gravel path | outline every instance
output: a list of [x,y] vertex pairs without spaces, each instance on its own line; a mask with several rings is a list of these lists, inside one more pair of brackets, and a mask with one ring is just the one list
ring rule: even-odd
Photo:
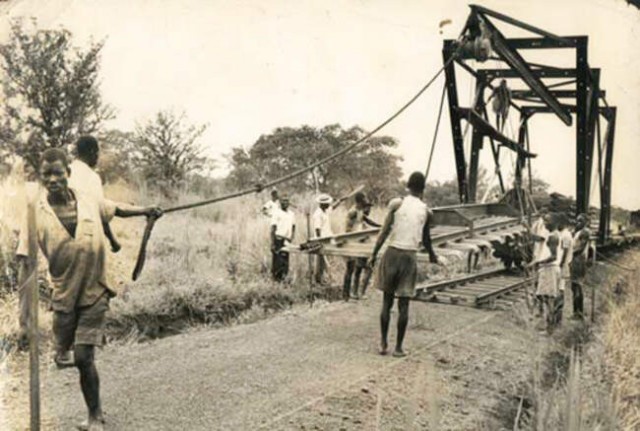
[[[380,295],[374,291],[370,299],[361,302],[320,304],[312,308],[301,306],[264,321],[222,329],[203,329],[142,344],[108,346],[97,354],[108,430],[228,430],[281,429],[472,429],[485,413],[481,404],[490,404],[491,399],[470,402],[462,416],[456,410],[457,397],[466,390],[465,384],[479,377],[472,372],[465,381],[466,371],[480,370],[493,357],[496,364],[507,355],[494,347],[497,342],[527,353],[527,341],[513,324],[499,318],[503,313],[442,305],[413,303],[406,345],[411,355],[403,360],[376,355]],[[43,371],[43,391],[44,429],[69,430],[84,417],[84,408],[75,370],[54,371],[49,367]],[[11,408],[17,418],[15,429],[23,429],[24,415],[17,415],[19,400],[27,401],[17,389],[25,378],[24,373],[14,373],[14,398]],[[470,415],[475,416],[468,427],[454,425]],[[463,347],[475,343],[471,360]],[[396,336],[392,325],[391,338]]]

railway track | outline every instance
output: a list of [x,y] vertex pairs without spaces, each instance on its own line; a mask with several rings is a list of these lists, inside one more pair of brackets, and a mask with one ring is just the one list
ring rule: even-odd
[[497,269],[483,272],[425,284],[418,287],[414,300],[426,302],[434,302],[474,307],[497,308],[504,308],[510,306],[519,301],[527,301],[528,290],[534,286],[534,278],[516,270],[502,269]]

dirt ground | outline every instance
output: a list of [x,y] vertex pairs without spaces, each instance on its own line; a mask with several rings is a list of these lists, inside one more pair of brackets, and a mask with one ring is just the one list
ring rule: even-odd
[[[529,372],[543,338],[525,327],[518,312],[481,310],[448,305],[412,303],[410,323],[406,346],[410,353],[406,359],[377,356],[379,293],[373,291],[368,300],[355,303],[318,303],[314,307],[300,306],[264,321],[221,329],[202,328],[188,333],[140,344],[110,345],[97,353],[107,430],[251,430],[255,429],[300,430],[467,430],[511,428],[497,407],[516,392],[517,385]],[[70,430],[84,418],[84,406],[79,388],[77,372],[73,369],[58,371],[48,364],[42,370],[43,430]],[[8,411],[8,429],[21,430],[28,426],[27,360],[21,355],[9,364],[3,402]]]

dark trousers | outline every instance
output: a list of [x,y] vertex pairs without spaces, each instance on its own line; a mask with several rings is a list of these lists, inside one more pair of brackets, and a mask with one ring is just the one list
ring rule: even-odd
[[556,326],[560,324],[562,320],[563,309],[564,305],[564,292],[560,290],[559,295],[552,299],[552,311],[551,318],[550,322],[552,326]]
[[356,260],[352,258],[348,258],[346,261],[346,270],[344,275],[343,284],[343,299],[349,299],[351,292],[351,283],[354,272],[356,268]]
[[346,262],[346,269],[343,282],[343,296],[345,299],[350,297],[352,282],[353,280],[353,295],[356,296],[363,295],[366,289],[366,285],[369,281],[370,273],[365,276],[364,285],[360,287],[360,280],[362,272],[366,269],[366,259],[362,258],[349,258]]
[[316,267],[315,280],[317,284],[322,284],[323,280],[323,276],[326,271],[326,260],[325,256],[318,254],[316,257]]
[[276,238],[274,246],[275,250],[276,251],[272,251],[272,275],[274,280],[279,281],[283,281],[288,274],[289,268],[289,253],[281,250],[284,245],[285,240],[280,238]]
[[584,314],[584,300],[582,284],[576,281],[572,281],[571,285],[573,300],[573,310],[574,316],[580,317],[582,318]]

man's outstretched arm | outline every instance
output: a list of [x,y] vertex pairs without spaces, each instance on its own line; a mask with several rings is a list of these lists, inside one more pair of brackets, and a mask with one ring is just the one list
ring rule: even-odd
[[162,209],[158,207],[148,207],[126,206],[122,206],[118,203],[115,210],[115,216],[125,218],[139,216],[143,215],[148,217],[152,217],[159,218],[163,213]]
[[437,263],[438,259],[433,247],[430,231],[432,217],[428,217],[427,222],[424,224],[423,229],[422,242],[423,246],[429,254],[431,264],[432,263]]
[[363,216],[363,219],[366,224],[372,227],[380,227],[382,226],[378,223],[374,221],[367,216]]

